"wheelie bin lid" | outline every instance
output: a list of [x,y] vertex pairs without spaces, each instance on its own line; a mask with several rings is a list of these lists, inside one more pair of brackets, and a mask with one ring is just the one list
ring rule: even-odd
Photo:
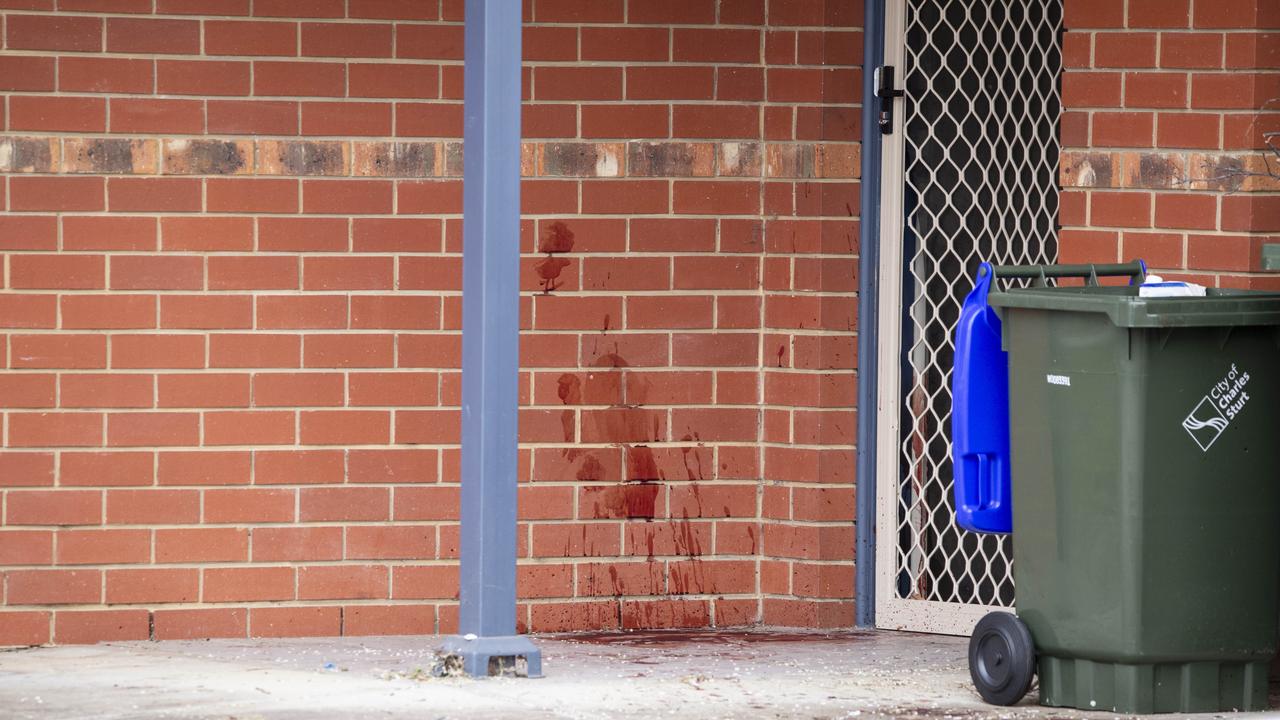
[[[1118,327],[1212,327],[1280,325],[1280,292],[1207,288],[1205,297],[1139,297],[1139,289],[1146,270],[1142,263],[1111,265],[1064,265],[996,266],[992,268],[994,278],[1030,279],[1036,284],[1031,287],[999,290],[993,285],[987,299],[989,304],[996,307],[1105,314]],[[1085,286],[1049,287],[1044,285],[1048,278],[1083,277],[1088,280]],[[1095,283],[1100,276],[1133,276],[1133,284],[1126,286],[1103,286]]]

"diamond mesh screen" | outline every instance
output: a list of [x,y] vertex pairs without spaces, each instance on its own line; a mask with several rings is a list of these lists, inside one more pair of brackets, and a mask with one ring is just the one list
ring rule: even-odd
[[900,479],[896,588],[899,598],[952,603],[1011,606],[1014,598],[1010,539],[1006,537],[973,534],[959,529],[954,523],[950,431],[953,330],[980,261],[1011,264],[1055,262],[1057,256],[1059,91],[1062,0],[908,0],[906,32],[904,295]]

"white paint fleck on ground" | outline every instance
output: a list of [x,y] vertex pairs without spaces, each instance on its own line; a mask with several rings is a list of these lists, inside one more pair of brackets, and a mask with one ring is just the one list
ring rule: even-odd
[[[547,636],[537,639],[544,653],[545,679],[432,678],[428,673],[437,637],[142,642],[32,649],[0,653],[0,716],[8,720],[107,720],[181,718],[256,720],[308,720],[324,718],[682,718],[901,718],[970,720],[980,718],[1106,718],[1112,715],[1036,707],[1034,693],[1015,709],[985,706],[970,687],[965,657],[966,639],[890,632],[819,633],[700,631]],[[1248,717],[1244,715],[1207,715],[1194,717]]]

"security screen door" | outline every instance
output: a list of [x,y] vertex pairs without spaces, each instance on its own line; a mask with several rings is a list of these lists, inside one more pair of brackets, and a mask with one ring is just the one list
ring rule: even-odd
[[886,10],[886,64],[894,66],[904,97],[895,103],[891,133],[884,136],[881,209],[880,384],[878,390],[876,623],[880,627],[965,635],[989,609],[1013,605],[1012,537],[972,534],[954,525],[950,430],[954,327],[980,261],[1015,264],[1055,262],[1057,257],[1059,80],[1061,67],[1062,0],[888,0]]

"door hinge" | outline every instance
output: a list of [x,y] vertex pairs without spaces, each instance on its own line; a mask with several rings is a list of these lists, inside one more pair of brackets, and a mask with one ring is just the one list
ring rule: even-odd
[[874,78],[876,89],[876,95],[880,100],[880,106],[878,123],[882,134],[892,134],[893,128],[894,98],[903,97],[905,93],[902,89],[895,89],[895,67],[886,65],[876,68],[874,72]]

